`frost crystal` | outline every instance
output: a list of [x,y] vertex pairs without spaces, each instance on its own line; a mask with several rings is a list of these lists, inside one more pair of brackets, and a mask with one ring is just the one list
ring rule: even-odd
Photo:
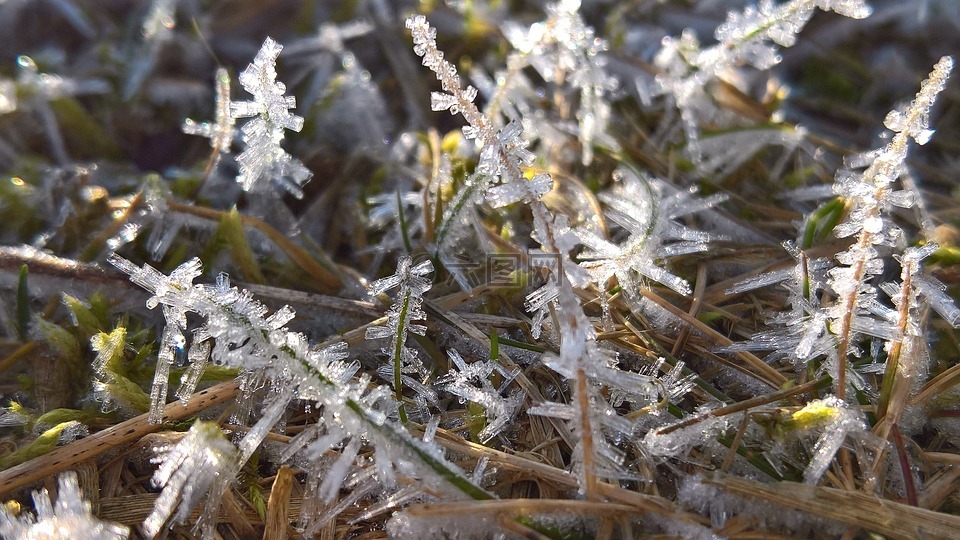
[[[589,164],[593,161],[594,145],[601,142],[612,148],[616,148],[616,142],[605,133],[610,117],[610,93],[617,88],[617,81],[606,73],[605,60],[600,53],[607,48],[607,44],[596,36],[593,28],[586,24],[579,12],[580,2],[576,0],[567,0],[547,6],[548,18],[527,28],[512,24],[505,25],[504,32],[517,51],[507,62],[511,72],[501,78],[508,84],[522,77],[513,74],[527,65],[533,66],[545,81],[560,85],[566,81],[580,92],[580,103],[576,114],[578,122],[583,164]],[[498,97],[511,92],[509,88],[498,89]]]
[[[389,345],[381,349],[391,360],[389,371],[398,400],[402,402],[401,383],[404,375],[413,373],[423,377],[428,373],[416,350],[406,346],[408,331],[423,336],[427,327],[411,322],[425,319],[426,316],[421,307],[423,294],[431,288],[432,284],[427,277],[433,270],[432,262],[428,260],[415,264],[409,256],[403,256],[398,261],[396,274],[374,281],[369,288],[371,295],[377,295],[398,287],[396,300],[387,313],[388,322],[386,326],[373,326],[366,329],[365,338],[371,340],[386,338],[390,339]],[[421,396],[433,398],[424,389],[419,392]],[[414,384],[413,388],[420,388],[420,384]]]
[[831,396],[821,400],[814,400],[793,414],[790,421],[805,429],[815,429],[821,433],[812,451],[811,460],[804,472],[804,481],[809,484],[816,484],[832,461],[836,453],[850,434],[866,434],[866,424],[857,412],[851,409],[842,401],[835,397]]
[[[443,390],[459,397],[461,401],[466,400],[479,404],[484,408],[488,423],[478,434],[480,441],[486,442],[498,434],[512,418],[523,399],[522,393],[515,393],[506,398],[501,395],[503,391],[517,374],[516,372],[509,372],[492,360],[471,363],[467,364],[458,351],[451,349],[447,354],[457,369],[451,369],[447,376],[438,381]],[[504,379],[498,390],[489,379],[494,372],[499,373]]]
[[239,76],[240,85],[255,98],[251,101],[234,102],[230,104],[230,114],[234,119],[254,117],[241,128],[246,149],[237,157],[240,167],[240,174],[237,180],[244,190],[251,191],[261,179],[276,181],[286,190],[298,198],[303,196],[301,186],[313,175],[301,162],[286,152],[280,145],[284,137],[284,130],[301,131],[304,119],[289,112],[297,105],[294,96],[285,96],[286,86],[277,80],[276,61],[283,47],[268,36],[253,61]]
[[230,87],[230,78],[225,68],[218,68],[215,77],[216,86],[215,119],[213,123],[207,122],[200,123],[188,118],[184,122],[182,129],[184,133],[206,137],[210,139],[210,145],[220,154],[229,153],[235,134],[235,119],[231,114]]
[[84,500],[75,473],[69,472],[60,476],[58,482],[58,494],[56,503],[52,503],[46,489],[33,493],[33,500],[36,511],[36,517],[28,512],[16,517],[10,513],[6,505],[0,506],[0,534],[3,538],[25,540],[55,540],[59,539],[82,540],[119,540],[129,538],[129,529],[124,526],[98,520],[92,513],[90,503]]
[[615,175],[620,181],[612,192],[600,194],[600,200],[608,205],[610,219],[622,227],[630,236],[619,245],[605,239],[590,230],[577,230],[581,242],[587,249],[581,254],[582,266],[589,271],[595,282],[604,285],[609,278],[616,276],[620,285],[628,294],[633,295],[639,286],[636,275],[661,283],[682,294],[690,294],[689,283],[656,264],[667,257],[707,250],[707,241],[717,239],[709,234],[691,229],[679,223],[677,219],[722,202],[723,196],[698,200],[691,197],[689,193],[679,192],[672,196],[661,195],[664,184],[658,180],[642,177],[622,167]]
[[883,272],[884,263],[880,249],[901,247],[904,242],[903,232],[890,218],[890,211],[902,198],[892,185],[905,173],[905,165],[910,139],[922,144],[930,139],[929,113],[938,95],[944,89],[954,62],[950,57],[943,57],[935,66],[928,79],[924,81],[914,101],[904,111],[895,111],[888,115],[886,123],[895,133],[890,143],[871,155],[871,162],[862,173],[848,170],[839,172],[834,185],[837,193],[845,199],[847,208],[846,219],[836,227],[836,234],[841,237],[857,235],[852,246],[836,255],[839,266],[830,270],[828,284],[837,295],[837,301],[827,312],[831,326],[837,334],[837,395],[842,399],[845,394],[847,356],[851,351],[858,335],[872,335],[887,339],[897,339],[897,330],[891,335],[877,332],[878,326],[870,308],[876,301],[877,289],[870,278]]
[[[488,201],[495,206],[503,206],[520,201],[529,202],[540,199],[553,185],[548,175],[539,175],[530,182],[523,177],[522,167],[532,164],[534,155],[527,150],[521,137],[523,129],[518,121],[511,122],[498,131],[491,121],[474,103],[478,91],[469,84],[465,90],[461,88],[460,77],[455,66],[446,60],[436,44],[436,30],[431,27],[424,16],[417,15],[406,20],[406,27],[411,31],[415,53],[422,58],[422,64],[434,72],[445,93],[434,92],[431,100],[433,110],[448,110],[453,114],[461,114],[468,124],[462,129],[465,138],[476,140],[480,146],[480,158],[476,171],[479,177],[475,190],[486,194]],[[493,190],[486,191],[494,179],[499,179],[501,186]]]
[[671,94],[679,109],[691,156],[698,163],[702,157],[699,138],[699,127],[725,117],[709,95],[709,83],[729,76],[728,71],[746,63],[764,71],[781,61],[776,45],[788,47],[795,43],[796,37],[818,8],[854,18],[868,17],[872,9],[862,0],[792,0],[784,3],[762,0],[759,5],[750,5],[741,12],[730,11],[726,21],[716,29],[715,36],[719,43],[703,50],[693,32],[686,31],[678,38],[665,38],[654,63],[663,71],[657,76],[655,92]]
[[[218,478],[231,468],[236,458],[237,449],[225,438],[217,425],[213,423],[197,421],[182,440],[172,447],[163,451],[159,467],[153,478],[154,485],[163,489],[151,513],[144,522],[144,528],[148,535],[156,535],[172,516],[174,522],[182,524]],[[198,526],[215,519],[220,500],[209,497]]]
[[[194,312],[206,321],[193,342],[211,342],[210,357],[215,364],[241,368],[254,372],[270,386],[259,421],[241,438],[235,453],[218,442],[213,442],[213,453],[203,459],[220,475],[214,480],[201,476],[192,485],[204,487],[190,492],[190,500],[195,502],[203,491],[209,491],[205,515],[213,516],[217,504],[242,465],[251,457],[273,426],[278,423],[292,399],[306,400],[322,411],[322,420],[299,437],[288,458],[304,447],[316,456],[345,441],[350,454],[317,494],[328,502],[336,495],[353,458],[362,440],[376,449],[377,473],[383,485],[392,485],[398,471],[408,478],[422,478],[449,495],[490,499],[490,495],[472,483],[464,473],[445,460],[435,447],[414,439],[402,426],[392,423],[387,416],[397,408],[386,387],[372,385],[369,375],[355,377],[360,364],[346,361],[347,345],[339,342],[320,348],[311,346],[302,334],[289,331],[285,326],[294,316],[293,310],[285,307],[267,316],[268,310],[247,291],[231,287],[228,277],[220,275],[215,285],[191,284],[201,268],[198,259],[186,262],[168,277],[147,265],[139,267],[114,254],[109,261],[131,276],[132,280],[152,293],[148,306],[163,305],[168,327],[178,325],[178,315]],[[374,283],[374,291],[381,292],[400,285],[404,296],[421,295],[431,283],[422,277],[430,271],[429,263],[408,265],[397,274]],[[189,462],[185,445],[175,452],[160,482],[170,482],[184,475],[202,474],[176,464]],[[152,527],[159,528],[176,506],[171,502],[156,514]],[[217,438],[199,428],[193,440],[198,446]],[[207,519],[203,529],[204,538],[213,538],[212,519]],[[410,317],[420,309],[408,300],[406,304]],[[187,488],[175,483],[172,492]]]

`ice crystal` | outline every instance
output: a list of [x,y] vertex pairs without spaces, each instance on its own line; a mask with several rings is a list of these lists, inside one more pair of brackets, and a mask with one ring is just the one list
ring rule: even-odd
[[[433,71],[445,92],[433,92],[431,98],[432,110],[449,110],[453,115],[460,114],[469,124],[462,129],[465,138],[476,140],[480,147],[480,158],[476,171],[479,175],[476,192],[485,193],[489,201],[496,206],[502,206],[513,202],[538,200],[553,186],[549,176],[541,175],[532,182],[526,180],[522,173],[522,167],[532,164],[534,155],[525,148],[526,144],[521,137],[523,128],[518,121],[513,121],[499,130],[495,128],[490,118],[483,114],[474,103],[478,93],[476,88],[469,85],[463,90],[457,68],[444,58],[444,54],[436,46],[436,32],[422,15],[417,15],[406,20],[406,27],[410,29],[414,44],[414,52],[421,57],[423,65]],[[487,187],[497,178],[501,185],[495,190],[487,191]]]
[[722,350],[729,351],[751,351],[758,350],[773,351],[767,361],[789,359],[799,371],[805,369],[810,359],[831,354],[835,347],[834,337],[827,331],[827,320],[825,312],[820,307],[819,298],[826,281],[826,272],[831,265],[827,259],[811,260],[791,242],[786,242],[783,247],[795,259],[795,264],[787,268],[764,273],[736,284],[727,290],[727,294],[736,294],[776,284],[788,292],[788,309],[769,318],[768,322],[772,328],[753,335],[749,341],[737,343]]
[[284,48],[284,55],[291,65],[300,66],[290,78],[306,77],[307,86],[298,102],[302,110],[309,110],[316,105],[319,112],[312,118],[317,124],[315,131],[336,147],[355,150],[358,146],[382,149],[384,143],[391,139],[393,126],[386,102],[376,83],[355,54],[346,46],[346,42],[370,33],[374,27],[368,20],[355,20],[340,24],[322,23],[315,34],[291,42]]
[[[474,362],[468,365],[458,351],[451,349],[446,353],[455,366],[446,376],[437,381],[444,391],[459,397],[461,401],[466,400],[481,405],[484,409],[488,424],[477,434],[480,440],[485,443],[503,430],[516,412],[523,399],[522,393],[514,393],[506,397],[501,394],[518,373],[508,371],[492,360]],[[490,378],[496,372],[504,378],[499,387],[495,388]]]
[[102,80],[78,80],[47,72],[41,72],[33,59],[25,54],[17,57],[18,71],[16,88],[14,93],[7,97],[8,106],[23,110],[33,110],[43,125],[43,130],[51,147],[51,151],[56,161],[63,165],[70,162],[65,142],[60,131],[55,112],[50,102],[69,96],[106,92],[109,88]]
[[210,145],[219,155],[230,152],[235,133],[235,119],[231,114],[230,87],[230,78],[225,68],[218,68],[215,77],[216,87],[215,110],[215,122],[205,122],[199,123],[189,118],[185,119],[182,129],[184,133],[206,137],[210,139]]
[[189,291],[193,286],[192,281],[201,274],[201,264],[199,259],[193,259],[174,270],[169,277],[148,266],[138,269],[122,259],[116,257],[111,260],[119,267],[129,273],[133,282],[153,292],[154,296],[147,300],[147,306],[152,309],[162,304],[161,310],[167,323],[163,331],[160,342],[157,365],[150,394],[150,422],[160,424],[163,420],[163,408],[166,403],[169,373],[179,353],[183,351],[186,341],[184,333],[186,326],[186,314],[190,307],[180,302],[173,304],[163,303],[163,300],[176,295],[179,291]]
[[682,294],[690,294],[689,284],[683,279],[662,268],[657,262],[668,257],[707,250],[707,242],[716,238],[707,233],[691,229],[675,220],[722,202],[722,195],[699,200],[682,191],[671,196],[662,194],[663,182],[641,176],[626,168],[620,168],[615,175],[620,180],[614,190],[599,197],[609,208],[608,214],[611,220],[621,226],[628,234],[628,238],[618,245],[587,229],[577,230],[580,242],[587,248],[580,256],[582,266],[588,270],[595,282],[602,284],[615,275],[620,285],[629,294],[633,295],[638,287],[637,275],[661,283]]
[[240,85],[255,98],[250,101],[231,102],[229,115],[236,119],[254,117],[241,127],[245,149],[237,158],[240,168],[240,174],[237,179],[244,190],[251,191],[261,180],[276,181],[286,190],[299,199],[303,194],[301,186],[313,175],[301,162],[286,152],[280,145],[284,137],[284,130],[301,131],[304,119],[289,112],[297,105],[294,97],[285,95],[286,85],[277,81],[276,61],[282,49],[280,44],[268,37],[252,62],[239,76]]
[[130,529],[121,525],[99,520],[91,511],[91,504],[84,500],[75,473],[69,472],[61,475],[58,480],[58,490],[56,503],[52,503],[46,489],[32,493],[36,514],[25,513],[19,516],[12,515],[6,505],[0,506],[0,534],[3,538],[23,540],[57,540],[61,539],[80,540],[119,540],[128,538]]
[[800,428],[808,430],[815,430],[821,433],[811,452],[811,459],[804,471],[804,481],[809,484],[816,484],[829,466],[835,455],[850,434],[866,434],[866,424],[860,415],[836,397],[830,396],[824,399],[811,401],[806,406],[792,414],[790,420]]
[[895,133],[890,142],[867,158],[868,165],[861,174],[852,170],[841,170],[837,175],[834,190],[846,200],[846,218],[834,229],[838,237],[857,236],[852,246],[836,255],[839,265],[829,271],[828,284],[837,295],[837,302],[827,310],[828,318],[837,335],[837,395],[843,398],[845,391],[846,361],[859,334],[872,335],[887,339],[896,339],[897,333],[881,333],[885,323],[871,316],[871,306],[876,303],[877,288],[870,278],[883,272],[884,262],[880,249],[901,247],[904,242],[903,231],[890,218],[890,209],[910,200],[901,196],[894,187],[895,181],[903,175],[910,139],[922,145],[929,140],[932,132],[929,128],[929,113],[938,95],[944,88],[954,63],[950,57],[943,57],[935,66],[928,79],[924,81],[914,101],[904,109],[890,112],[884,124]]
[[434,72],[445,93],[432,92],[431,101],[433,110],[449,110],[453,115],[461,114],[469,125],[463,129],[465,136],[470,139],[478,139],[485,145],[492,142],[497,133],[488,118],[484,116],[473,102],[477,95],[477,89],[468,85],[466,89],[461,88],[461,82],[455,66],[445,59],[443,54],[436,46],[436,30],[432,28],[423,15],[416,15],[406,20],[405,27],[410,30],[414,45],[414,52],[422,58],[422,64]]
[[[432,262],[428,260],[415,264],[409,256],[403,256],[398,261],[396,274],[374,281],[369,288],[371,295],[377,295],[396,288],[398,289],[396,300],[387,313],[387,326],[373,326],[366,329],[365,338],[371,340],[389,338],[389,345],[382,348],[382,352],[391,360],[389,371],[398,399],[402,398],[401,387],[403,375],[413,373],[422,377],[427,374],[427,370],[415,349],[407,347],[406,343],[408,332],[424,336],[427,327],[412,322],[427,318],[421,307],[423,294],[431,288],[432,284],[427,277],[433,270]],[[428,395],[425,391],[420,391],[421,396]]]
[[684,426],[672,430],[662,429],[654,429],[647,432],[643,439],[643,446],[649,454],[656,458],[682,458],[694,447],[711,441],[730,427],[740,421],[742,415],[736,414],[721,416],[714,416],[711,412],[715,405],[703,405],[696,413],[697,422],[692,424],[686,421]]
[[[201,268],[198,260],[187,261],[168,277],[147,265],[139,267],[114,254],[109,261],[131,276],[132,280],[152,293],[148,306],[163,305],[168,327],[175,326],[187,312],[195,313],[206,321],[196,342],[211,340],[210,357],[215,364],[241,368],[260,373],[271,387],[259,420],[239,441],[235,459],[224,462],[216,481],[206,486],[211,495],[206,506],[216,505],[241,466],[249,459],[272,427],[279,421],[289,402],[296,398],[313,403],[322,411],[322,421],[304,435],[298,449],[307,443],[317,457],[333,446],[345,441],[350,450],[364,440],[376,448],[379,480],[389,485],[399,469],[405,476],[440,482],[434,485],[450,495],[490,498],[489,494],[472,484],[464,474],[438,454],[435,448],[414,439],[404,428],[389,421],[388,416],[396,407],[387,388],[372,385],[368,375],[355,377],[360,365],[346,361],[346,344],[336,343],[322,348],[312,347],[303,335],[287,330],[286,325],[295,315],[291,308],[283,308],[267,316],[267,309],[247,292],[231,286],[228,278],[221,274],[214,285],[191,284]],[[427,263],[402,268],[400,274],[375,282],[374,290],[381,292],[400,285],[408,300],[415,290],[419,296],[431,283],[422,277],[431,270]],[[340,478],[334,477],[319,494],[327,501],[336,493]],[[408,314],[420,310],[407,301]],[[205,525],[204,536],[210,538],[213,530]],[[155,519],[161,522],[169,515],[169,510]]]
[[[163,489],[151,513],[144,522],[144,528],[147,534],[152,536],[158,534],[165,523],[172,518],[174,522],[182,524],[205,495],[215,481],[227,472],[237,458],[236,449],[224,436],[216,424],[197,420],[183,439],[171,448],[161,450],[160,465],[153,477],[154,485]],[[209,497],[198,526],[216,518],[220,500]]]
[[679,38],[665,38],[655,60],[662,73],[656,77],[657,92],[670,94],[680,111],[691,157],[698,162],[702,159],[699,137],[699,127],[724,117],[709,95],[710,83],[729,77],[728,71],[747,63],[763,71],[781,61],[776,44],[787,48],[795,43],[796,37],[817,9],[836,12],[849,17],[860,18],[869,16],[871,9],[864,0],[792,0],[778,4],[770,0],[762,0],[758,5],[749,5],[742,12],[730,11],[725,22],[716,29],[715,36],[719,43],[702,50],[699,41],[691,31],[684,31]]
[[[532,66],[545,81],[560,85],[566,82],[580,91],[580,103],[576,114],[578,122],[583,164],[592,163],[594,151],[593,146],[601,141],[608,146],[615,147],[617,143],[605,134],[610,115],[610,93],[617,88],[617,81],[606,73],[604,59],[600,53],[607,48],[606,43],[595,36],[594,29],[585,23],[579,12],[580,0],[565,0],[547,7],[548,18],[527,28],[512,24],[505,25],[505,33],[517,51],[507,62],[512,74],[526,65]],[[503,80],[511,82],[521,77],[506,75]],[[508,93],[510,89],[498,89],[498,96]]]
[[140,90],[148,76],[156,68],[162,49],[169,43],[174,41],[176,24],[175,13],[179,0],[153,0],[141,25],[141,31],[144,46],[138,49],[134,58],[129,63],[129,72],[123,87],[123,98],[128,101]]

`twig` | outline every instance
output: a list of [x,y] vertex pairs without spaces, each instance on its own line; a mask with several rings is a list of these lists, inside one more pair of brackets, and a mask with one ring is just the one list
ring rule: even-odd
[[[20,488],[67,469],[81,462],[95,457],[114,448],[137,440],[149,433],[163,429],[164,424],[155,424],[148,421],[148,413],[136,417],[54,450],[42,456],[0,472],[0,495],[6,495]],[[233,380],[219,384],[196,393],[185,405],[177,401],[166,405],[162,416],[168,421],[180,420],[233,398],[238,392],[239,384]]]

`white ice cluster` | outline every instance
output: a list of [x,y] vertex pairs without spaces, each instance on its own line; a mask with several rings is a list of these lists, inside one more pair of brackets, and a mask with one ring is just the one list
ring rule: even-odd
[[[228,441],[215,423],[197,421],[180,441],[172,447],[158,449],[162,455],[157,461],[161,464],[153,476],[153,484],[163,490],[143,525],[148,535],[157,535],[169,520],[183,524],[191,512],[206,495],[214,483],[228,481],[226,477],[237,458],[236,448]],[[207,533],[211,531],[220,502],[216,497],[207,497],[207,502],[196,528]]]
[[[913,188],[898,189],[897,183],[906,175],[906,159],[911,139],[922,145],[930,139],[929,114],[938,94],[943,91],[953,65],[951,57],[943,57],[936,65],[913,102],[902,110],[895,110],[888,115],[885,124],[895,134],[884,147],[846,159],[845,167],[837,172],[832,190],[844,200],[844,217],[833,230],[839,238],[854,237],[850,246],[835,255],[836,265],[825,259],[809,260],[804,252],[790,243],[784,245],[798,263],[794,267],[759,275],[727,289],[729,295],[773,284],[782,284],[789,292],[789,310],[772,316],[773,329],[756,334],[749,342],[739,343],[727,350],[772,350],[775,357],[789,358],[802,370],[814,359],[823,359],[822,369],[834,378],[838,397],[846,396],[848,374],[855,387],[864,388],[862,379],[847,367],[848,355],[858,353],[857,344],[864,337],[879,339],[886,343],[888,351],[910,335],[916,335],[915,323],[908,320],[912,304],[916,309],[918,295],[953,326],[960,324],[960,311],[944,292],[943,284],[919,272],[921,261],[937,249],[936,243],[929,242],[919,249],[907,248],[904,232],[894,219],[894,209],[914,207],[919,197]],[[879,277],[895,259],[903,270],[900,283],[878,283]],[[835,299],[821,306],[821,291],[829,291]],[[880,292],[888,295],[895,308],[888,307]],[[902,288],[909,281],[909,291]]]
[[231,115],[231,103],[230,94],[231,84],[229,74],[225,68],[218,68],[214,77],[216,85],[215,106],[215,118],[213,122],[198,122],[189,118],[184,121],[182,128],[183,133],[209,138],[211,147],[217,152],[218,157],[225,153],[229,153],[235,136],[235,117]]
[[419,357],[417,350],[406,346],[408,334],[426,335],[426,327],[412,321],[421,321],[427,318],[421,307],[423,294],[431,288],[433,282],[427,277],[433,270],[432,262],[428,260],[414,264],[410,256],[402,256],[398,261],[396,274],[374,281],[369,287],[369,293],[374,296],[393,289],[398,289],[396,300],[387,313],[387,326],[370,326],[365,333],[365,338],[369,340],[389,339],[388,345],[382,348],[382,352],[390,361],[385,370],[393,384],[398,402],[402,403],[402,385],[417,389],[418,398],[434,404],[437,398],[434,392],[409,375],[414,374],[421,378],[427,376],[428,370]]
[[300,199],[303,195],[302,187],[313,174],[298,160],[281,147],[285,130],[301,131],[305,120],[289,111],[296,107],[296,97],[285,95],[286,86],[277,80],[276,62],[283,46],[268,36],[253,61],[239,75],[239,83],[254,99],[247,101],[231,101],[229,76],[224,68],[218,69],[215,76],[216,87],[215,118],[213,122],[198,122],[189,118],[185,120],[182,129],[185,133],[209,138],[217,158],[230,151],[236,132],[235,124],[238,119],[250,118],[240,129],[245,149],[236,157],[240,170],[237,181],[245,191],[265,191],[264,184],[273,182],[292,195]]
[[[285,326],[294,316],[293,310],[286,306],[267,316],[267,308],[248,293],[231,286],[228,278],[221,273],[215,285],[192,284],[201,271],[197,258],[183,264],[167,276],[147,265],[140,267],[114,254],[109,261],[131,276],[131,280],[152,294],[147,307],[162,306],[167,323],[163,335],[184,336],[186,313],[196,314],[205,322],[194,334],[194,342],[211,341],[210,356],[214,363],[257,373],[270,386],[258,421],[241,437],[232,460],[226,446],[219,445],[204,470],[217,469],[217,481],[209,486],[207,508],[215,508],[231,481],[277,423],[293,399],[305,400],[323,411],[322,420],[298,440],[300,449],[307,443],[315,456],[343,444],[341,456],[320,493],[327,502],[335,496],[363,442],[376,449],[376,472],[379,485],[392,485],[396,475],[433,481],[432,487],[451,496],[491,497],[476,485],[461,471],[445,460],[432,444],[413,438],[405,428],[389,420],[389,415],[397,406],[386,387],[373,385],[368,374],[357,375],[359,363],[346,361],[347,345],[340,342],[320,348],[312,346],[302,334],[290,331]],[[181,469],[183,475],[207,474],[178,464],[210,439],[210,432],[201,429],[183,446],[168,455],[164,476],[157,479],[179,498],[185,483],[173,481]],[[381,291],[400,285],[406,288],[406,308],[414,311],[409,300],[414,288],[422,293],[430,282],[422,277],[430,269],[422,264],[407,268],[403,276],[386,277],[376,288]],[[174,507],[167,504],[154,519],[159,524],[167,521]],[[161,362],[167,353],[162,352],[178,339],[161,338]],[[162,414],[163,399],[152,402],[154,417]],[[252,391],[239,397],[244,402],[254,402]],[[206,539],[213,535],[209,524],[202,531]],[[153,394],[165,395],[165,388],[154,387]],[[201,493],[190,492],[190,501],[197,501]]]
[[715,34],[718,44],[703,49],[695,34],[687,29],[679,38],[664,38],[661,48],[654,61],[661,72],[656,78],[655,94],[669,94],[679,109],[690,156],[697,163],[702,157],[699,140],[701,126],[722,121],[724,116],[710,95],[711,85],[717,81],[729,79],[729,71],[744,65],[750,65],[761,70],[768,69],[780,61],[778,46],[789,47],[795,43],[796,37],[817,9],[835,12],[852,18],[863,18],[870,15],[871,9],[864,0],[795,0],[779,3],[763,0],[757,5],[750,5],[741,12],[729,11],[726,22],[717,28]]
[[[552,180],[549,175],[541,174],[528,181],[523,174],[522,167],[532,164],[534,155],[524,146],[520,121],[514,121],[497,131],[490,118],[483,114],[474,103],[479,91],[470,84],[463,90],[457,68],[444,58],[444,54],[436,46],[436,31],[421,14],[406,20],[406,26],[411,32],[414,44],[414,52],[422,58],[422,64],[434,72],[444,91],[431,93],[431,108],[437,111],[448,110],[455,115],[460,113],[469,125],[462,127],[465,138],[476,140],[480,147],[480,159],[475,173],[477,185],[470,192],[475,196],[485,196],[492,205],[499,207],[521,201],[528,203],[539,199],[552,188]],[[497,180],[501,184],[495,188],[487,189]],[[454,201],[450,207],[455,208],[463,204]]]
[[129,537],[129,529],[124,526],[102,521],[92,514],[90,503],[83,499],[82,493],[75,473],[69,472],[60,476],[58,482],[58,494],[56,502],[52,503],[46,489],[32,493],[36,514],[24,513],[18,516],[12,514],[8,506],[4,505],[0,506],[0,537],[21,540],[123,540]]
[[[504,397],[503,392],[519,372],[509,371],[493,360],[478,361],[468,364],[456,349],[451,349],[447,353],[455,368],[451,368],[447,375],[437,381],[444,391],[460,398],[461,402],[468,401],[481,405],[484,409],[487,422],[483,429],[478,433],[478,438],[483,442],[487,442],[502,431],[513,418],[523,401],[523,394],[517,391]],[[495,372],[502,377],[499,387],[495,387],[490,379]]]
[[301,187],[313,174],[298,160],[286,152],[280,145],[284,137],[284,130],[301,131],[304,119],[290,112],[296,105],[296,98],[285,95],[286,85],[277,81],[276,62],[283,46],[268,37],[252,62],[239,76],[240,85],[255,98],[251,101],[231,102],[230,115],[236,119],[254,117],[241,127],[245,149],[237,158],[241,170],[237,180],[245,190],[250,191],[262,179],[278,182],[280,186],[299,199],[303,194]]
[[[583,164],[588,165],[593,161],[594,145],[601,144],[609,148],[617,148],[615,140],[607,135],[606,130],[611,115],[610,96],[618,87],[617,80],[607,73],[602,53],[608,45],[595,35],[594,29],[586,24],[579,12],[581,5],[580,0],[564,0],[547,6],[547,19],[527,27],[513,23],[506,23],[504,33],[516,51],[507,61],[510,73],[500,76],[515,86],[529,86],[517,72],[527,65],[532,66],[544,81],[559,86],[568,85],[580,93],[576,115]],[[517,95],[514,88],[500,87],[495,94],[500,97],[510,94]]]

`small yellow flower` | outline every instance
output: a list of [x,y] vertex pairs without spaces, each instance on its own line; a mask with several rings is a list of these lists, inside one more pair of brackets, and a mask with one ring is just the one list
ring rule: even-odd
[[836,407],[825,400],[817,400],[810,403],[801,409],[792,414],[791,419],[800,428],[808,428],[828,423],[837,418],[839,412]]

